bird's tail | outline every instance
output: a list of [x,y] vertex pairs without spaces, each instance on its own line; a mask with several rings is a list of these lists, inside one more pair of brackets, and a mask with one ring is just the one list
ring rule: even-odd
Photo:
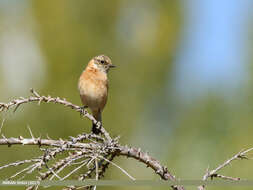
[[[97,135],[101,133],[100,129],[98,129],[96,124],[93,122],[92,123],[92,133],[97,134]],[[99,111],[97,112],[93,112],[93,115],[96,120],[100,122],[102,122],[101,112]]]

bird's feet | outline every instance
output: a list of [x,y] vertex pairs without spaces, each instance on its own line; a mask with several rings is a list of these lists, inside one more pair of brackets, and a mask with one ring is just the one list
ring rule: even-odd
[[84,115],[86,107],[87,108],[89,107],[87,106],[81,106],[80,109],[80,117],[82,117]]
[[[92,133],[97,134],[95,135],[99,135],[101,132],[101,131],[97,126],[97,124],[93,123],[92,124]],[[101,123],[99,123],[100,128],[101,127]],[[98,120],[98,122],[99,122],[99,121]]]

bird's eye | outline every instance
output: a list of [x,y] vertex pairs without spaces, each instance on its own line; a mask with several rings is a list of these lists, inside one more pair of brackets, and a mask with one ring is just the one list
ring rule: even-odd
[[103,64],[106,62],[103,60],[99,61]]

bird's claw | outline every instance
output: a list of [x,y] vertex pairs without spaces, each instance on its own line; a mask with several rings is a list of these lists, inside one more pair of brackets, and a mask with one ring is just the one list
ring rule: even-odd
[[86,107],[87,108],[89,107],[87,106],[81,106],[80,109],[80,118],[83,114],[84,115]]

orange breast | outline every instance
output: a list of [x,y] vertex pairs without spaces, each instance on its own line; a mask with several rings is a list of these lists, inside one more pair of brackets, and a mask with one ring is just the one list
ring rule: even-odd
[[102,111],[107,101],[108,89],[108,80],[106,74],[97,70],[92,68],[93,69],[86,69],[82,74],[80,77],[78,85],[79,90],[81,99],[83,104],[87,106],[92,110],[90,111],[98,111],[98,110]]

